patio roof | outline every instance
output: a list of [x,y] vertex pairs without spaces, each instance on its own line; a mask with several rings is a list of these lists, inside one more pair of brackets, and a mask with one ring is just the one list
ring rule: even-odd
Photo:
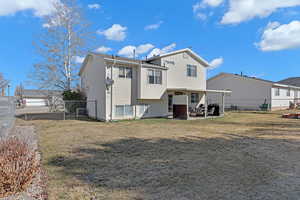
[[197,92],[212,93],[232,93],[232,91],[228,90],[212,90],[198,89],[182,88],[169,88],[166,90],[171,91],[184,91],[189,92],[187,91],[192,92]]

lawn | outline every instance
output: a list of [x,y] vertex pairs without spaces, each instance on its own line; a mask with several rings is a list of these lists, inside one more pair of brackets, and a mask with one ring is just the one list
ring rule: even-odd
[[193,121],[185,121],[157,119],[108,123],[81,121],[17,121],[21,125],[35,125],[39,135],[40,149],[42,153],[43,165],[49,175],[49,193],[50,199],[62,199],[83,200],[88,199],[123,200],[156,200],[224,199],[228,200],[243,199],[265,199],[280,200],[285,199],[298,200],[300,195],[300,120],[286,119],[280,118],[280,113],[265,113],[242,112],[238,113],[228,113],[225,118]]

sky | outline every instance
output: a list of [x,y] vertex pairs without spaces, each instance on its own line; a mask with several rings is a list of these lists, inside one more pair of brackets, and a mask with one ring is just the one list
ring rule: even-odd
[[[151,56],[189,47],[210,63],[211,67],[208,71],[208,78],[221,72],[242,73],[251,76],[277,81],[289,77],[300,76],[300,0],[168,0],[128,0],[124,1],[116,0],[79,0],[79,4],[86,17],[92,24],[91,29],[95,34],[97,47],[90,50],[97,52],[129,57],[133,57],[133,49],[137,56],[142,59]],[[40,60],[32,43],[47,27],[43,18],[52,14],[52,2],[61,0],[0,0],[0,70],[11,83],[12,92],[16,85],[21,83],[30,89],[28,74],[33,71],[33,65]],[[83,58],[77,57],[77,61],[82,62]]]

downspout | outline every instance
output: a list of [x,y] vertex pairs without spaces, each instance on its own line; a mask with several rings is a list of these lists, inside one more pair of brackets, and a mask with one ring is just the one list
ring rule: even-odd
[[[111,86],[111,97],[110,95],[111,98],[110,99],[111,107],[110,110],[111,108],[110,113],[110,121],[114,120],[113,119],[113,83]],[[114,68],[116,63],[116,59],[114,57],[114,61],[112,66],[111,67],[111,80],[113,80],[113,68]]]

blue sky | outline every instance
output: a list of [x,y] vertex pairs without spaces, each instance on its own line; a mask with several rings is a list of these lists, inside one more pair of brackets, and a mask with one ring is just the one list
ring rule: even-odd
[[[183,0],[154,0],[150,1],[144,0],[128,0],[124,1],[110,0],[80,0],[80,5],[85,12],[86,17],[92,24],[91,28],[97,35],[96,44],[99,52],[111,54],[117,54],[130,57],[134,48],[140,58],[173,50],[190,47],[202,57],[212,63],[216,67],[208,72],[210,77],[221,72],[243,73],[249,75],[276,81],[293,76],[299,76],[300,50],[300,0]],[[27,88],[26,82],[32,67],[39,59],[32,44],[35,38],[44,30],[42,18],[51,13],[51,2],[60,0],[23,0],[23,5],[17,0],[12,1],[0,0],[0,24],[2,28],[0,34],[1,38],[0,53],[0,70],[11,82],[12,88],[23,82]]]

